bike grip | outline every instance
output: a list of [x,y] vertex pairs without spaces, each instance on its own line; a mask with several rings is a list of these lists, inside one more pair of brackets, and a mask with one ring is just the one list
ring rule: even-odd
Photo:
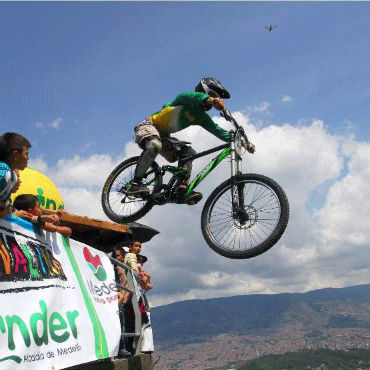
[[247,142],[247,150],[248,152],[253,154],[255,151],[255,145],[249,142]]

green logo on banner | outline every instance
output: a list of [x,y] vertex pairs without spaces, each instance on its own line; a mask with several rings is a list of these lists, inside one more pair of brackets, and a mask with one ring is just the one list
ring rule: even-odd
[[107,275],[105,270],[100,259],[100,255],[96,255],[94,258],[91,253],[87,247],[84,247],[83,252],[86,261],[89,267],[93,272],[97,279],[101,281],[105,281],[107,279]]

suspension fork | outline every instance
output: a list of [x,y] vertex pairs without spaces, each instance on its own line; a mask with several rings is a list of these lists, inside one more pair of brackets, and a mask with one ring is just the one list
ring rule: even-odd
[[233,216],[238,218],[243,217],[240,215],[245,213],[244,206],[244,184],[237,181],[239,177],[242,173],[242,163],[241,159],[235,150],[235,133],[230,131],[230,138],[231,142],[230,144],[231,152],[230,150],[231,164],[231,181],[232,179],[231,194],[232,204]]

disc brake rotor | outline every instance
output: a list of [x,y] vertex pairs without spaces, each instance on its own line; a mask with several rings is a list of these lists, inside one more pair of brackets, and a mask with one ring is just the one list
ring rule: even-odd
[[256,209],[252,206],[246,206],[244,207],[244,211],[246,214],[246,220],[241,220],[241,217],[235,217],[234,220],[234,225],[239,229],[247,229],[251,228],[257,223],[258,219],[258,213]]

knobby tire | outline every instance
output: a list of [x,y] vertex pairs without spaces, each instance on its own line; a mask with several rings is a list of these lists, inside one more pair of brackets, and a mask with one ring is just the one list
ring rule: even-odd
[[[237,176],[237,183],[244,188],[244,207],[250,215],[250,220],[244,224],[240,222],[233,216],[231,200],[232,179],[228,179],[218,186],[209,196],[203,208],[201,219],[201,227],[204,238],[209,246],[217,253],[225,257],[233,259],[248,259],[259,255],[267,251],[274,246],[283,234],[287,226],[289,218],[289,205],[287,197],[282,188],[273,180],[266,176],[255,174],[243,174]],[[241,242],[243,236],[245,243]],[[256,240],[260,238],[260,243]]]
[[[119,164],[111,173],[108,177],[104,185],[101,197],[102,208],[109,219],[118,223],[127,223],[136,221],[144,216],[150,211],[154,204],[151,197],[144,199],[126,196],[125,194],[119,191],[127,182],[133,179],[139,156],[128,159]],[[152,193],[162,185],[162,178],[160,174],[160,169],[157,163],[154,161],[148,171],[154,179],[153,183],[149,187]],[[144,178],[144,182],[149,179]]]

